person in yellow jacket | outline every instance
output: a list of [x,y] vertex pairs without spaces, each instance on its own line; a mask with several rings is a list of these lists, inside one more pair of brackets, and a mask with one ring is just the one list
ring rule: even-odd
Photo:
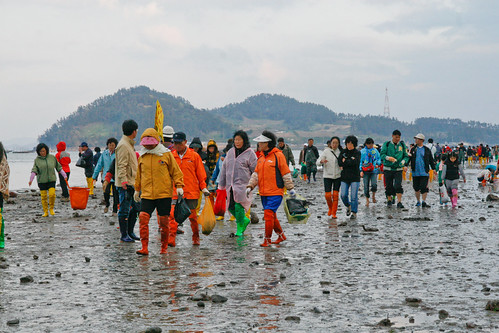
[[156,209],[159,216],[159,220],[161,236],[161,254],[167,253],[169,229],[169,218],[171,207],[173,192],[173,184],[175,184],[177,195],[183,195],[183,175],[170,150],[161,144],[157,131],[152,128],[148,128],[142,134],[140,143],[144,148],[138,153],[140,154],[134,187],[135,188],[134,199],[137,202],[141,202],[141,207],[139,217],[139,226],[142,249],[138,250],[137,254],[144,255],[148,255],[149,227],[149,221],[152,213]]

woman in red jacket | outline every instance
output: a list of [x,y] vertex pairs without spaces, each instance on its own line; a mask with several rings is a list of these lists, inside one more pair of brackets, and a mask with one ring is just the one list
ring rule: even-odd
[[[278,244],[286,239],[277,216],[276,212],[282,202],[285,186],[292,198],[296,195],[293,184],[291,174],[284,155],[276,146],[276,136],[272,133],[268,131],[263,131],[262,135],[254,139],[259,144],[259,149],[262,153],[257,162],[255,170],[251,177],[246,190],[248,196],[251,191],[258,185],[264,211],[265,229],[264,242],[260,245],[267,248],[271,244]],[[278,237],[275,241],[271,241],[272,231],[277,233]]]
[[[66,174],[68,180],[70,175],[70,165],[71,161],[70,154],[66,150],[66,143],[61,140],[56,146],[58,152],[55,156],[58,162],[61,164],[62,168]],[[69,202],[69,194],[67,185],[65,180],[63,176],[59,173],[59,179],[62,191],[62,197],[61,201]]]

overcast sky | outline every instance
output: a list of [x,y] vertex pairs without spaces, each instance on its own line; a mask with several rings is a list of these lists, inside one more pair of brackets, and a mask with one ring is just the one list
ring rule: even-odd
[[499,1],[482,1],[424,0],[414,1],[298,0],[191,0],[166,1],[74,0],[0,0],[0,141],[17,137],[36,137],[58,119],[104,95],[112,94],[120,89],[140,85],[186,98],[197,108],[211,108],[242,101],[249,96],[260,93],[279,93],[304,101],[322,104],[337,112],[371,114],[383,114],[386,86],[389,92],[391,115],[404,121],[423,116],[450,117],[499,123],[499,65]]

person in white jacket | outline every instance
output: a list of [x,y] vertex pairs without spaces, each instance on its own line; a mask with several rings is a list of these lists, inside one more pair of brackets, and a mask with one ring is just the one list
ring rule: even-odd
[[337,136],[331,137],[331,147],[326,147],[318,160],[318,164],[323,165],[323,174],[325,194],[325,198],[329,208],[328,215],[335,219],[339,200],[339,192],[341,184],[341,169],[338,162],[341,152],[340,140]]

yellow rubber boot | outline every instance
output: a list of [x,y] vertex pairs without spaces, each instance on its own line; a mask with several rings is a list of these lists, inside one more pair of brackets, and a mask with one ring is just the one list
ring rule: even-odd
[[89,195],[94,195],[94,191],[93,178],[89,177],[90,178],[86,178],[87,182],[87,185],[90,190]]
[[47,217],[48,215],[48,207],[47,194],[47,190],[42,190],[40,191],[41,197],[42,206],[44,214],[43,213],[42,217]]
[[51,216],[55,215],[54,209],[55,201],[56,197],[55,188],[49,188],[48,192],[49,210]]

